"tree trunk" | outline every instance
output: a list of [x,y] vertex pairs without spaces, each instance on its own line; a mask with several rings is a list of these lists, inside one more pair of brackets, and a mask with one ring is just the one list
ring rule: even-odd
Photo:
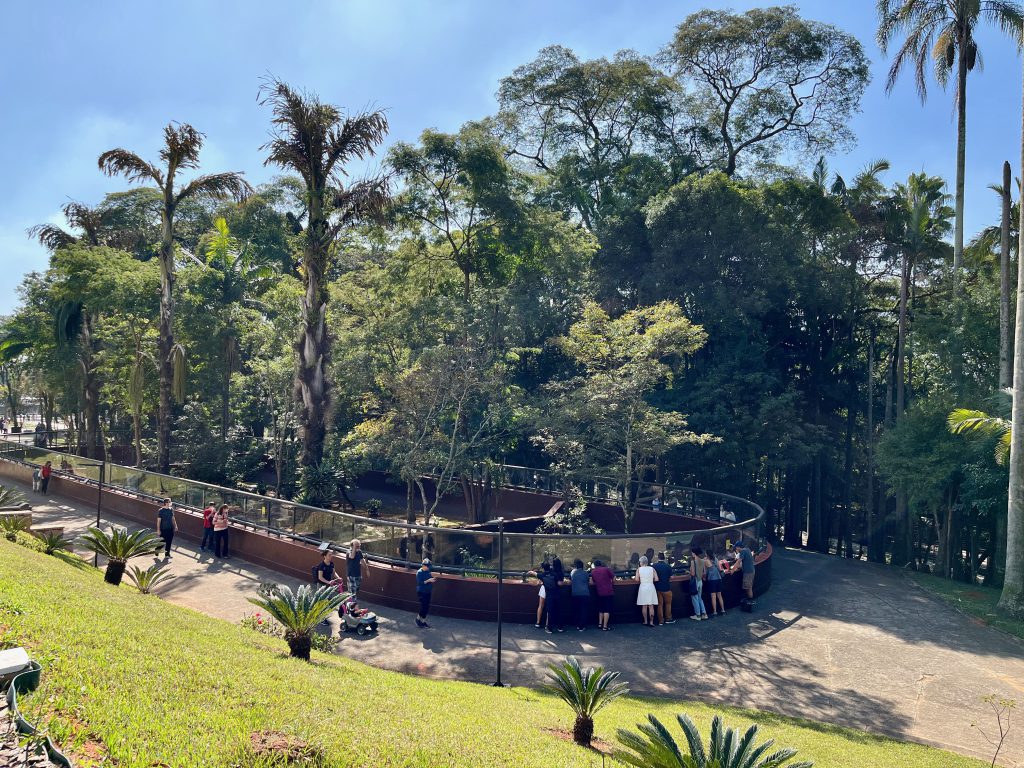
[[135,453],[136,457],[135,464],[136,467],[141,467],[143,462],[141,442],[141,409],[133,404],[132,411],[133,433],[133,440],[135,448]]
[[[1012,409],[1006,555],[1006,569],[1002,592],[998,605],[1000,610],[1017,618],[1024,619],[1024,259],[1019,256],[1024,253],[1024,202],[1019,207],[1020,211],[1018,256],[1018,275],[1014,346],[1013,404]],[[1021,159],[1024,164],[1024,141],[1022,141]]]
[[1000,346],[999,389],[1008,389],[1012,384],[1012,351],[1010,312],[1010,240],[1011,192],[1011,167],[1008,161],[1003,164],[1000,252]]
[[[314,243],[307,245],[304,262],[305,291],[301,301],[302,319],[301,334],[296,344],[297,362],[295,385],[303,443],[300,465],[304,468],[322,463],[330,405],[330,385],[328,377],[331,341],[326,322],[328,295],[325,283],[326,250]],[[315,223],[313,209],[307,237],[316,238],[315,227],[325,228],[325,222]]]
[[576,717],[573,730],[573,737],[575,742],[579,745],[589,747],[592,741],[593,736],[594,724],[593,720],[585,715],[581,714]]
[[302,635],[296,636],[289,633],[286,636],[286,640],[289,646],[291,656],[302,660],[309,661],[312,644],[310,635]]
[[414,507],[414,482],[411,480],[406,480],[406,522],[413,525],[416,521],[416,515]]
[[159,385],[158,433],[158,472],[169,473],[170,465],[170,449],[171,433],[173,368],[171,354],[174,345],[173,332],[174,299],[173,294],[175,265],[174,260],[173,228],[172,227],[174,208],[165,200],[161,249],[160,254],[161,286],[158,349]]
[[86,454],[88,458],[97,459],[101,458],[102,451],[97,442],[99,431],[99,383],[95,373],[95,344],[93,334],[93,317],[87,313],[83,319],[81,343],[82,347],[83,389],[83,401]]
[[221,417],[221,442],[226,444],[229,424],[230,386],[235,351],[234,346],[234,336],[229,332],[225,337],[223,346],[224,364],[224,372],[222,386]]
[[966,40],[960,39],[958,49],[957,135],[954,248],[953,261],[954,303],[959,299],[959,281],[964,243],[964,206],[966,139],[966,109],[967,61]]

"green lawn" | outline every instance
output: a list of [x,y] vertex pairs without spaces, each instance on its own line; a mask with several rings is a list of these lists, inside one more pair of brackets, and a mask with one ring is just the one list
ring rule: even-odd
[[912,573],[911,575],[915,582],[933,595],[986,624],[1024,640],[1024,622],[1012,619],[997,610],[996,606],[1000,596],[999,589],[943,579],[928,574]]
[[[251,736],[269,730],[300,738],[320,751],[320,757],[295,765],[328,766],[570,766],[583,768],[603,766],[600,754],[576,747],[549,729],[572,727],[568,711],[554,698],[529,689],[500,690],[474,684],[428,680],[375,669],[341,657],[314,654],[313,665],[288,659],[282,642],[137,592],[131,587],[109,588],[92,568],[46,556],[0,539],[0,644],[26,643],[45,664],[42,688],[21,700],[35,721],[52,712],[51,733],[78,756],[78,765],[98,765],[104,754],[116,766],[253,766]],[[763,736],[794,747],[820,767],[911,766],[918,768],[979,768],[985,764],[922,746],[906,744],[845,729],[756,712],[718,708],[730,725],[763,724]],[[630,727],[651,710],[665,722],[685,710],[705,729],[716,710],[704,705],[632,698],[617,702],[597,716],[597,736],[611,742],[616,727]]]

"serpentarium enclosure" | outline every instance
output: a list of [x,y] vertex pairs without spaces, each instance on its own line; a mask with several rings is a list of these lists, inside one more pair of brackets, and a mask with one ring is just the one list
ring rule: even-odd
[[[599,558],[616,572],[613,618],[616,622],[637,621],[635,573],[640,557],[664,552],[675,573],[671,587],[680,606],[688,606],[689,554],[694,546],[727,557],[732,543],[742,539],[756,552],[755,594],[762,594],[770,585],[772,548],[761,536],[765,510],[749,500],[709,490],[658,483],[638,483],[628,489],[630,504],[620,504],[623,489],[612,481],[597,477],[583,489],[579,508],[597,534],[566,534],[537,532],[569,503],[561,480],[548,470],[503,466],[493,487],[492,519],[480,524],[428,525],[352,514],[92,459],[8,439],[0,441],[0,475],[30,483],[34,470],[49,460],[54,469],[49,492],[95,506],[98,515],[105,510],[151,527],[161,499],[170,497],[178,507],[179,534],[198,541],[202,536],[202,510],[208,503],[230,505],[232,555],[307,581],[325,546],[344,553],[353,539],[359,539],[371,572],[360,588],[361,600],[409,611],[416,610],[415,571],[423,557],[428,557],[438,577],[431,610],[439,615],[487,621],[497,620],[500,585],[502,620],[533,624],[536,614],[537,584],[526,580],[525,573],[558,556],[567,567],[577,558],[588,564]],[[381,473],[370,472],[360,478],[359,489],[380,496],[404,494]],[[727,606],[737,605],[742,596],[739,572],[724,575],[723,592]],[[460,489],[442,498],[438,512],[465,507]],[[631,521],[626,533],[623,506],[630,508]],[[429,477],[423,481],[429,494],[437,491]]]

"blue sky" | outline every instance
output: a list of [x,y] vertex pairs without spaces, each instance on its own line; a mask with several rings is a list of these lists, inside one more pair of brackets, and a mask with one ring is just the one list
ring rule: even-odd
[[[427,126],[454,131],[465,121],[493,113],[498,80],[551,43],[567,45],[584,57],[607,56],[624,47],[651,54],[665,44],[684,17],[702,7],[730,7],[738,11],[766,3],[698,1],[532,0],[336,1],[152,2],[44,0],[3,4],[0,28],[0,170],[0,314],[16,305],[15,289],[25,272],[46,267],[47,253],[26,238],[25,228],[43,221],[61,222],[59,208],[69,198],[93,204],[125,183],[100,175],[95,159],[104,150],[121,145],[155,161],[162,127],[170,120],[188,121],[208,135],[202,159],[204,171],[244,170],[252,183],[264,182],[278,171],[263,167],[259,148],[267,136],[268,112],[255,101],[260,77],[269,72],[345,108],[382,107],[388,109],[392,139],[413,140]],[[894,165],[886,180],[899,180],[920,169],[953,180],[955,133],[951,94],[933,86],[922,107],[907,76],[889,96],[883,89],[888,64],[874,42],[874,0],[810,0],[797,4],[805,17],[832,23],[860,38],[871,61],[873,78],[853,125],[858,144],[850,153],[829,158],[832,169],[850,175],[871,159],[885,157]],[[992,29],[978,36],[986,69],[972,75],[968,93],[967,236],[998,217],[998,202],[986,186],[1000,179],[1002,160],[1020,163],[1021,70],[1012,44]]]

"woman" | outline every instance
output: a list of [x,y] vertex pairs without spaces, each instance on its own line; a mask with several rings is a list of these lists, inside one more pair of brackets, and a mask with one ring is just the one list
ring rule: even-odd
[[658,578],[656,571],[649,564],[648,556],[641,556],[639,560],[639,566],[636,573],[636,580],[639,584],[637,600],[637,605],[642,608],[643,626],[656,627],[655,614],[657,603],[657,593],[654,585]]
[[214,542],[215,548],[215,556],[219,558],[227,559],[228,555],[228,530],[229,526],[228,513],[228,504],[222,504],[213,517]]
[[717,556],[712,552],[708,558],[705,584],[705,588],[709,594],[710,600],[712,604],[712,612],[710,616],[716,616],[720,613],[725,614],[724,602],[722,595],[722,575]]
[[[544,619],[546,600],[546,592],[545,585],[541,581],[538,593],[538,605],[536,615],[536,619],[535,628],[543,628],[544,624]],[[527,571],[527,576],[537,576],[536,571]]]
[[578,631],[584,631],[590,595],[590,576],[581,559],[576,559],[573,564],[573,568],[570,574],[571,588],[571,598],[573,606],[573,612],[576,617]]
[[707,560],[701,547],[693,547],[691,551],[690,565],[691,593],[691,600],[693,608],[693,614],[690,618],[697,621],[709,619],[702,597],[703,580],[707,569]]
[[416,591],[420,606],[419,612],[416,618],[416,626],[420,628],[431,628],[427,621],[432,594],[433,584],[438,580],[431,572],[430,559],[423,559],[421,563],[421,567],[416,574]]
[[590,574],[590,582],[595,586],[598,617],[598,628],[602,631],[610,631],[609,621],[614,602],[614,572],[608,567],[603,564],[601,560],[594,558],[593,567]]

